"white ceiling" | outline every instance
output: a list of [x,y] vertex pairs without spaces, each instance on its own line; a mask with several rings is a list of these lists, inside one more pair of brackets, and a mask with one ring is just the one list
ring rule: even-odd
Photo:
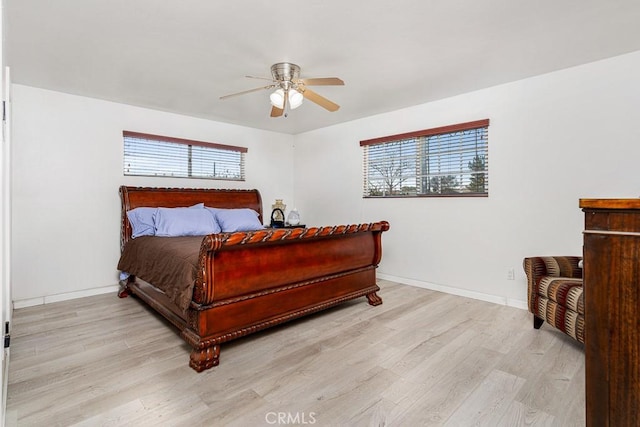
[[[613,56],[640,49],[640,1],[634,0],[297,0],[248,1],[180,0],[5,0],[5,48],[13,82],[26,85],[274,131],[293,134],[398,109]],[[283,60],[301,65],[301,77],[340,77],[346,82],[344,87],[317,86],[312,89],[342,106],[333,114],[310,102],[306,102],[287,117],[270,118],[269,91],[261,91],[221,101],[220,96],[265,85],[264,81],[244,77],[248,75],[270,77],[270,65]]]

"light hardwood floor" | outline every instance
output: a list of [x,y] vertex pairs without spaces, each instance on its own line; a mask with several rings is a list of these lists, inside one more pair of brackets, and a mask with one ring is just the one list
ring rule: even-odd
[[372,308],[364,298],[221,346],[221,365],[199,374],[188,367],[189,348],[173,327],[135,298],[118,299],[115,295],[102,295],[14,311],[6,421],[8,426],[155,426],[159,425],[234,426],[312,425],[379,426],[584,426],[584,357],[582,345],[546,325],[534,331],[530,314],[522,310],[380,280],[383,305]]

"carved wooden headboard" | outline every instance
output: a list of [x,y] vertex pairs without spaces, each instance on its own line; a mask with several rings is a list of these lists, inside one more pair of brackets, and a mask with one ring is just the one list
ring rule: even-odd
[[250,208],[258,212],[260,221],[262,224],[262,203],[261,196],[258,190],[219,189],[170,188],[137,187],[121,186],[119,191],[121,198],[121,250],[131,237],[132,229],[125,212],[138,207],[185,207],[203,203],[208,207],[229,208]]

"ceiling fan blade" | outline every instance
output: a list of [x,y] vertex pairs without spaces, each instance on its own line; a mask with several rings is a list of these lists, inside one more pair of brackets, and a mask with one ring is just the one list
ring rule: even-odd
[[275,82],[278,80],[274,80],[273,78],[267,78],[263,77],[255,76],[246,75],[245,77],[247,78],[256,79],[266,80]]
[[274,88],[277,85],[268,85],[266,86],[252,89],[227,95],[219,97],[222,100],[232,97],[242,95],[261,90]]
[[281,109],[274,106],[272,106],[270,117],[279,117],[283,115],[284,109]]
[[318,94],[310,89],[304,87],[304,91],[302,93],[304,97],[309,100],[332,112],[337,111],[340,107],[339,105]]
[[344,81],[339,78],[335,77],[329,77],[327,78],[318,78],[300,79],[299,81],[306,85],[344,85]]

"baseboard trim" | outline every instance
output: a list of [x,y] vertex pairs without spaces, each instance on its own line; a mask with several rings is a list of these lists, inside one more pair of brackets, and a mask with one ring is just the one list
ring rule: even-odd
[[102,287],[89,289],[40,297],[16,300],[13,301],[13,308],[17,309],[63,301],[114,292],[115,294],[119,289],[119,285],[113,285]]
[[422,288],[470,298],[507,306],[527,310],[527,302],[525,301],[498,296],[445,285],[441,285],[428,282],[391,275],[378,272],[376,276],[380,279],[387,280],[399,283]]

